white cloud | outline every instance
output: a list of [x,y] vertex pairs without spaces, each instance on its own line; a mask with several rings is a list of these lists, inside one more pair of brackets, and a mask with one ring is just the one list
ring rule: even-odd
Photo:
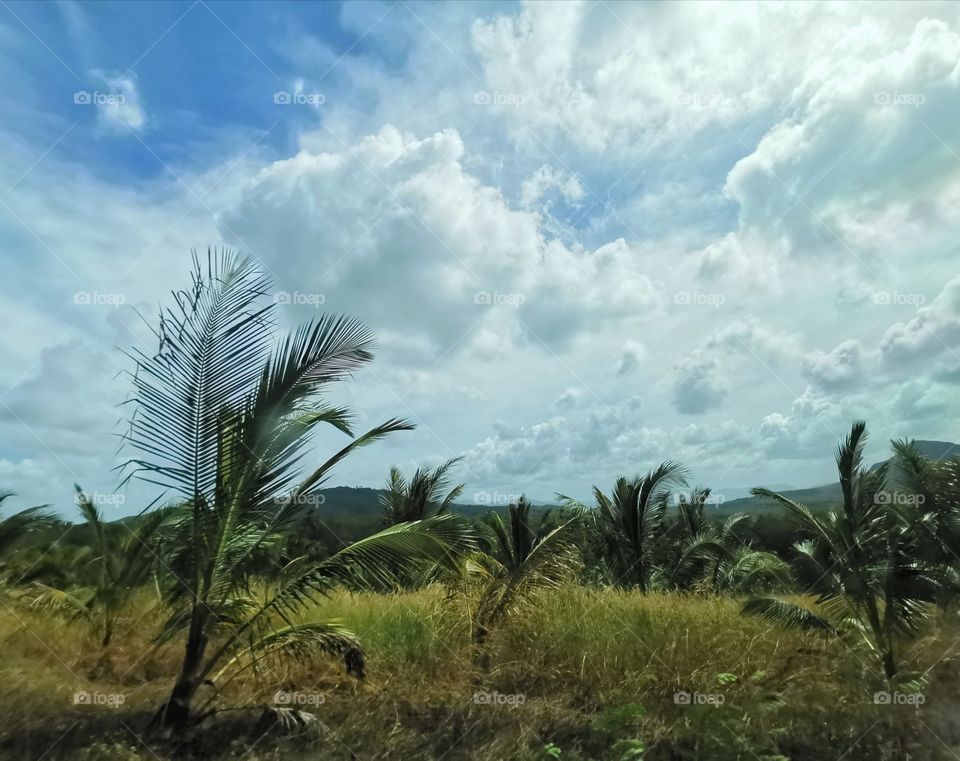
[[825,389],[840,389],[862,383],[863,361],[863,350],[858,340],[848,340],[838,345],[828,353],[817,351],[805,355],[803,359],[803,373],[810,383]]
[[716,358],[699,350],[696,350],[675,365],[672,389],[672,400],[677,410],[684,414],[699,414],[719,407],[728,394],[725,381],[722,376],[720,363]]
[[548,165],[542,165],[537,171],[522,183],[521,190],[520,205],[524,208],[531,208],[551,193],[557,194],[569,204],[576,204],[584,197],[585,192],[581,185],[578,177],[563,170],[558,170]]
[[263,169],[244,189],[241,202],[224,215],[224,235],[255,251],[280,278],[280,287],[292,293],[301,282],[323,294],[325,308],[347,310],[370,293],[395,293],[396,298],[365,301],[365,317],[388,333],[404,327],[427,333],[443,348],[467,346],[493,326],[499,339],[532,331],[532,343],[561,344],[585,328],[585,319],[600,319],[655,308],[662,302],[661,289],[638,265],[638,257],[621,239],[592,250],[569,246],[542,233],[537,214],[511,208],[497,189],[482,184],[461,166],[465,148],[458,133],[449,129],[420,140],[388,126],[353,145],[322,153],[302,150],[296,156]]
[[97,92],[92,95],[97,112],[98,124],[105,129],[114,132],[125,133],[129,130],[140,132],[146,127],[147,121],[146,114],[141,102],[135,74],[129,73],[124,75],[112,76],[96,70],[93,75],[107,87],[105,92]]
[[930,306],[919,309],[915,317],[906,322],[895,323],[888,328],[879,344],[880,357],[888,366],[907,365],[914,368],[917,361],[933,358],[945,352],[955,355],[955,347],[960,346],[960,278],[956,278],[946,284],[937,298]]
[[646,355],[646,347],[640,342],[630,339],[625,342],[619,359],[617,365],[616,373],[618,377],[626,375],[633,371],[639,363]]

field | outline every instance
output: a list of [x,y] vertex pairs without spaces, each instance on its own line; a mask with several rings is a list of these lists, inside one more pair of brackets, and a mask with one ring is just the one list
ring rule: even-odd
[[[368,654],[366,678],[361,682],[345,674],[339,663],[323,657],[273,664],[223,686],[217,702],[226,708],[198,731],[171,737],[145,731],[150,718],[166,697],[177,669],[180,643],[154,651],[150,641],[158,622],[152,599],[141,592],[105,654],[83,625],[8,606],[2,629],[3,733],[0,749],[3,758],[113,760],[192,758],[264,760],[321,758],[338,759],[762,759],[947,759],[960,750],[955,697],[960,678],[955,653],[957,628],[941,623],[914,642],[904,662],[916,670],[930,670],[924,693],[874,697],[884,686],[868,653],[825,635],[787,631],[741,615],[737,599],[596,589],[570,585],[543,597],[536,607],[516,616],[491,638],[488,669],[473,663],[465,598],[436,588],[391,595],[336,593],[321,606],[302,615],[339,618],[360,637]],[[284,705],[312,714],[317,720],[279,725],[258,705]]]

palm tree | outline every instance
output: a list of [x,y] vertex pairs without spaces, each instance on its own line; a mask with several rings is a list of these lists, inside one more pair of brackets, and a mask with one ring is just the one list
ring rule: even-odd
[[434,563],[450,559],[451,553],[471,544],[465,525],[446,516],[411,524],[400,524],[354,544],[319,564],[294,563],[263,596],[254,571],[271,558],[317,494],[333,467],[356,449],[413,425],[394,418],[360,435],[313,470],[301,470],[312,431],[324,423],[352,436],[349,410],[324,404],[320,392],[371,361],[372,334],[353,318],[327,315],[303,325],[274,344],[273,303],[264,303],[271,283],[250,260],[228,252],[208,252],[205,267],[195,256],[190,289],[174,293],[174,306],[160,312],[156,354],[136,352],[135,405],[125,443],[139,454],[127,463],[128,474],[171,490],[182,502],[170,515],[170,532],[160,561],[166,573],[165,597],[172,611],[159,640],[183,636],[183,656],[173,690],[156,718],[165,727],[182,727],[194,718],[197,693],[203,684],[228,676],[222,671],[269,656],[284,657],[309,649],[343,655],[352,674],[362,675],[362,659],[354,636],[329,623],[297,623],[293,617],[310,601],[339,585],[385,584],[414,562]]
[[489,553],[480,553],[474,556],[472,566],[486,580],[473,616],[472,637],[478,662],[485,664],[484,646],[490,632],[512,611],[528,606],[545,590],[555,588],[575,574],[579,566],[579,552],[568,536],[568,529],[577,518],[570,519],[551,530],[547,516],[543,516],[537,526],[531,519],[531,504],[523,497],[509,507],[509,525],[505,525],[499,514],[493,513],[486,518],[493,535],[493,547]]
[[457,457],[449,460],[432,470],[428,468],[418,468],[408,483],[397,467],[391,468],[386,490],[381,496],[381,503],[383,507],[383,520],[387,525],[423,519],[432,515],[446,514],[456,498],[463,492],[464,484],[459,484],[447,490],[450,484],[449,470],[459,463],[462,457]]
[[954,584],[941,559],[930,552],[922,511],[912,502],[892,499],[886,488],[889,462],[870,470],[863,466],[862,453],[867,437],[865,422],[855,421],[847,438],[839,445],[836,458],[842,492],[842,509],[820,517],[793,500],[762,488],[753,489],[753,494],[777,500],[792,516],[807,539],[795,545],[794,573],[802,585],[816,596],[816,610],[771,597],[749,600],[743,611],[784,625],[838,632],[849,629],[859,633],[879,659],[888,680],[899,673],[898,650],[901,640],[917,635],[928,616],[930,603],[937,601]]
[[[647,592],[653,572],[661,560],[664,548],[661,542],[666,529],[665,520],[671,489],[687,486],[687,470],[679,463],[666,461],[643,476],[631,479],[621,476],[617,479],[611,497],[606,496],[597,486],[593,488],[597,510],[592,511],[598,544],[597,550],[609,581],[617,586],[636,587],[642,592]],[[582,511],[590,511],[583,504],[558,494],[572,508]]]
[[[159,510],[140,516],[132,527],[121,521],[110,523],[104,521],[101,513],[79,486],[75,485],[78,505],[90,537],[90,545],[65,550],[50,564],[37,568],[30,576],[36,580],[28,594],[32,606],[53,610],[65,610],[87,619],[98,633],[102,647],[107,648],[113,639],[119,619],[134,593],[152,579],[155,569],[156,541],[168,511]],[[51,564],[58,579],[54,581],[48,577]]]
[[935,461],[923,456],[913,441],[900,440],[892,442],[894,454],[889,474],[891,491],[886,494],[887,500],[915,505],[918,531],[918,541],[922,546],[921,552],[925,558],[938,564],[952,578],[944,587],[940,605],[944,608],[956,600],[955,590],[960,588],[960,457],[955,456],[945,461]]
[[664,563],[661,574],[665,586],[687,592],[695,587],[729,591],[757,586],[783,578],[785,564],[770,553],[758,553],[745,546],[738,535],[738,530],[748,520],[748,516],[740,513],[729,516],[723,520],[709,520],[705,508],[710,499],[711,489],[697,487],[689,495],[679,494],[677,516],[666,532],[665,543],[670,549],[671,560]]
[[[0,521],[0,568],[4,570],[4,575],[8,575],[10,557],[29,533],[45,525],[54,519],[53,514],[44,506],[36,506],[22,510]],[[15,496],[13,492],[0,493],[0,507],[8,498]]]

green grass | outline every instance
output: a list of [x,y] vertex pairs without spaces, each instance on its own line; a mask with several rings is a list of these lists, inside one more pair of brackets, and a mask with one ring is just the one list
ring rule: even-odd
[[[152,652],[149,641],[161,617],[145,597],[131,614],[132,633],[120,637],[105,659],[82,625],[14,607],[7,608],[0,634],[3,647],[0,758],[162,759],[188,757],[263,759],[601,759],[630,758],[642,742],[645,759],[905,759],[954,759],[960,740],[954,719],[958,669],[953,654],[957,629],[940,627],[914,645],[907,658],[920,671],[932,666],[922,706],[874,704],[874,693],[882,688],[869,653],[820,636],[787,632],[739,615],[738,601],[570,587],[544,598],[535,608],[513,618],[490,639],[490,671],[473,668],[465,601],[434,589],[399,595],[337,595],[304,617],[338,618],[359,635],[368,653],[368,679],[359,684],[329,660],[267,667],[257,680],[250,676],[232,682],[217,703],[226,707],[253,706],[271,701],[276,691],[321,696],[311,708],[323,724],[294,735],[270,729],[256,709],[225,711],[184,747],[147,736],[142,729],[171,686],[179,654],[174,646]],[[77,690],[124,697],[120,707],[73,704]],[[703,696],[701,705],[677,703],[677,693]]]

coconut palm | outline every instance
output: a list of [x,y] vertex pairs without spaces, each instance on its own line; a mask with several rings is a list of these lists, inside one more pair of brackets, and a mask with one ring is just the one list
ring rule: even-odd
[[752,490],[755,495],[775,499],[789,512],[807,538],[795,546],[794,572],[804,589],[816,595],[815,610],[775,598],[760,598],[747,601],[743,612],[786,625],[837,632],[855,630],[877,656],[888,679],[893,679],[899,672],[898,650],[902,641],[918,634],[928,617],[931,603],[937,601],[954,583],[937,555],[930,553],[923,515],[915,502],[892,499],[887,488],[888,462],[870,470],[863,466],[862,453],[867,437],[865,423],[857,420],[845,440],[839,445],[836,458],[842,492],[842,509],[820,516],[782,495],[760,488]]
[[662,542],[666,528],[665,519],[671,490],[687,486],[687,470],[679,463],[666,461],[643,476],[630,479],[622,476],[618,478],[609,497],[597,487],[593,488],[597,508],[594,512],[575,500],[559,495],[570,507],[593,515],[597,553],[601,559],[608,581],[616,586],[635,587],[644,593],[649,588],[654,571],[662,559],[665,547]]
[[251,261],[226,252],[209,252],[204,266],[195,255],[191,288],[174,293],[174,306],[161,312],[156,333],[160,346],[154,354],[136,352],[135,405],[125,443],[138,454],[127,463],[128,474],[169,489],[181,502],[170,514],[170,531],[160,561],[165,572],[164,595],[172,610],[159,641],[183,637],[183,657],[170,697],[158,713],[158,722],[167,727],[183,726],[195,718],[197,694],[203,684],[230,677],[223,668],[242,668],[263,658],[296,655],[308,650],[340,654],[353,674],[362,675],[362,659],[355,637],[332,623],[298,623],[294,617],[310,601],[339,585],[385,584],[413,563],[435,563],[449,559],[452,551],[470,544],[465,525],[447,516],[411,524],[400,524],[359,542],[320,563],[295,563],[279,574],[265,595],[255,572],[269,562],[304,512],[319,498],[317,492],[335,465],[357,449],[413,425],[393,418],[355,438],[315,468],[303,469],[311,434],[323,424],[352,436],[350,411],[324,403],[320,393],[371,360],[372,334],[352,318],[328,315],[303,325],[274,344],[273,303],[266,299],[271,282]]
[[[0,520],[0,572],[6,577],[11,575],[10,561],[11,555],[31,532],[46,525],[55,518],[45,505],[26,509]],[[7,499],[14,496],[13,492],[0,493],[0,508]],[[6,582],[20,580],[5,578]]]
[[686,494],[679,494],[677,515],[665,533],[663,541],[667,548],[669,557],[657,574],[665,587],[685,591],[695,589],[717,591],[740,591],[776,583],[786,578],[786,565],[774,555],[755,551],[744,545],[739,535],[743,524],[749,519],[747,515],[738,513],[719,520],[709,520],[705,509],[710,500],[711,489],[699,487]]
[[723,592],[734,595],[753,594],[777,588],[787,588],[793,582],[789,564],[774,553],[755,550],[745,544],[734,548],[730,555],[718,559],[714,573],[709,582],[709,588],[717,592]]
[[550,529],[549,517],[543,515],[537,524],[531,517],[531,504],[522,496],[516,503],[509,506],[509,520],[506,525],[498,513],[489,514],[486,520],[493,537],[491,552],[473,555],[471,565],[485,581],[473,617],[472,635],[478,661],[485,664],[484,646],[491,631],[512,612],[528,606],[545,590],[556,588],[574,575],[580,566],[579,552],[570,539],[568,530],[576,518],[570,519]]
[[397,467],[391,468],[385,491],[380,497],[383,510],[383,520],[387,525],[423,519],[432,515],[446,514],[456,498],[463,492],[464,484],[459,484],[450,488],[450,477],[449,472],[463,457],[457,457],[447,461],[434,469],[419,467],[408,482]]
[[98,509],[80,487],[75,485],[76,501],[88,531],[89,545],[73,547],[61,547],[59,553],[54,553],[50,563],[40,564],[30,575],[34,582],[26,594],[32,606],[49,610],[61,610],[87,619],[96,631],[104,649],[110,645],[120,618],[134,593],[150,581],[154,574],[158,534],[167,516],[167,510],[158,510],[145,514],[130,525],[124,521],[106,522]]
[[915,506],[919,529],[918,542],[923,546],[922,553],[924,557],[939,564],[952,577],[952,583],[945,585],[940,603],[944,607],[957,600],[953,590],[960,587],[960,457],[955,456],[945,461],[935,461],[924,456],[913,442],[905,440],[892,441],[893,453],[889,475],[889,491],[884,495],[887,501]]

